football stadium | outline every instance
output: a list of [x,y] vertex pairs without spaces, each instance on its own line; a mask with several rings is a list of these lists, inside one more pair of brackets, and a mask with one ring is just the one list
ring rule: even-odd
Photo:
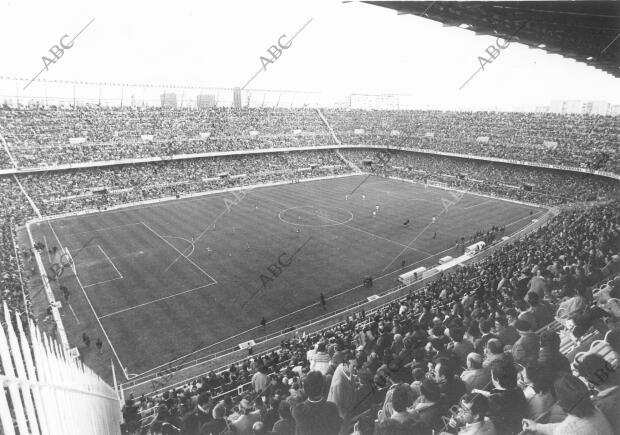
[[[118,5],[123,14],[81,6],[40,29],[54,44],[42,58],[39,35],[8,51],[9,66],[0,68],[0,181],[2,298],[0,428],[2,434],[256,435],[519,434],[620,434],[620,4],[608,2],[303,2],[296,9],[276,1],[262,5],[243,2],[244,18],[234,6],[180,4],[177,11],[153,4],[152,22],[141,22],[142,7]],[[42,23],[53,12],[6,5],[5,29],[25,16]],[[209,66],[192,57],[204,30],[214,51]],[[227,48],[213,42],[228,25],[239,28]],[[174,46],[169,59],[151,59],[164,39]],[[343,51],[315,57],[338,34]],[[263,48],[245,65],[237,49],[255,47]],[[385,48],[361,69],[364,51]],[[435,47],[419,47],[413,37],[435,38]],[[220,19],[203,28],[197,11]],[[193,62],[207,72],[182,71]],[[37,65],[40,74],[28,76],[27,65]],[[56,38],[69,25],[77,31]],[[105,56],[112,45],[118,60]]]

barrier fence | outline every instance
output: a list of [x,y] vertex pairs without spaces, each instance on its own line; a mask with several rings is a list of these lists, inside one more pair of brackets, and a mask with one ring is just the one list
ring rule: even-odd
[[120,435],[120,426],[121,420],[120,405],[116,391],[77,359],[71,358],[55,340],[44,334],[28,319],[27,334],[18,313],[10,313],[4,301],[3,307],[6,323],[0,330],[0,359],[2,363],[3,372],[0,376],[3,392],[0,396],[0,421],[3,435],[40,435],[80,435],[86,433],[97,435]]

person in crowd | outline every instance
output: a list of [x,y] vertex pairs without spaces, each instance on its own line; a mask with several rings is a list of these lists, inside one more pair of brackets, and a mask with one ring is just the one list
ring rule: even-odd
[[448,358],[440,358],[435,365],[433,372],[434,374],[434,379],[440,390],[442,404],[446,410],[453,404],[457,403],[460,397],[466,392],[466,388],[464,382],[455,374],[454,365]]
[[296,435],[335,435],[339,434],[342,423],[342,419],[339,414],[338,407],[332,402],[326,401],[323,396],[325,382],[322,373],[318,371],[310,371],[303,381],[303,386],[307,399],[294,407],[292,413],[296,426]]
[[335,403],[338,409],[339,416],[343,421],[340,433],[344,435],[348,429],[351,421],[353,407],[355,406],[356,392],[356,381],[353,379],[354,375],[353,370],[355,366],[355,360],[346,355],[344,361],[338,365],[334,373],[326,401]]
[[247,397],[241,400],[239,407],[239,417],[232,421],[231,426],[236,434],[243,435],[252,435],[252,427],[255,422],[260,421],[260,411],[255,410],[252,406],[251,402]]
[[515,326],[520,335],[520,337],[513,346],[511,351],[515,362],[525,365],[530,362],[538,359],[539,345],[539,337],[532,330],[531,324],[526,320],[522,319],[518,319]]
[[582,377],[589,383],[596,392],[594,399],[594,403],[599,410],[605,415],[612,428],[620,429],[620,375],[619,368],[614,366],[599,354],[595,354],[589,353],[578,362],[575,363],[579,374]]
[[213,408],[212,415],[214,419],[209,422],[203,424],[200,428],[200,435],[214,435],[223,433],[229,425],[228,421],[226,418],[226,410],[224,406],[217,406]]
[[512,355],[508,353],[505,353],[502,344],[502,343],[499,339],[495,339],[495,338],[488,341],[484,351],[484,355],[483,368],[489,368],[494,361],[502,359],[508,361],[512,361]]
[[503,316],[499,316],[495,321],[495,326],[496,334],[503,346],[512,346],[520,337],[518,332],[514,326],[509,324],[507,317]]
[[554,381],[554,388],[558,403],[567,415],[565,419],[558,423],[550,423],[542,424],[530,419],[524,419],[522,428],[532,434],[549,435],[613,435],[613,431],[604,415],[594,404],[590,398],[587,386],[578,378],[572,375],[563,375]]
[[460,327],[453,327],[449,329],[449,334],[452,341],[448,346],[448,350],[455,354],[461,366],[466,366],[467,358],[470,353],[474,352],[474,345],[468,340],[464,340],[464,330]]
[[561,339],[557,332],[550,330],[545,330],[539,335],[540,344],[540,348],[537,361],[539,365],[548,367],[554,379],[562,373],[571,374],[570,362],[560,351]]
[[486,389],[491,382],[490,366],[489,368],[483,367],[483,362],[482,358],[479,354],[472,352],[467,357],[467,369],[460,375],[465,385],[467,393],[475,389],[482,390]]
[[494,324],[490,319],[486,319],[479,323],[480,332],[482,333],[482,336],[474,342],[475,351],[480,354],[483,354],[487,343],[490,339],[499,338],[491,332]]
[[413,416],[415,420],[425,424],[427,427],[438,430],[444,425],[441,418],[446,409],[441,404],[441,395],[439,387],[435,381],[430,379],[425,379],[422,383],[420,390],[421,390],[421,394],[418,398],[408,410]]
[[459,426],[458,435],[496,435],[497,433],[494,424],[487,416],[489,408],[489,399],[483,395],[472,393],[466,393],[460,400],[458,413],[451,419],[450,426]]
[[291,407],[290,403],[284,400],[279,403],[278,409],[279,419],[274,423],[272,431],[274,435],[295,435],[295,422],[292,415],[291,411]]
[[316,351],[310,360],[310,369],[320,371],[323,375],[327,374],[331,364],[331,358],[327,352],[325,343],[321,341],[317,344]]
[[[527,366],[522,368],[519,374],[519,385],[523,389],[528,408],[527,418],[534,419],[544,418],[544,422],[552,422],[561,421],[565,416],[561,410],[554,406],[556,401],[553,389],[553,382],[556,377],[549,366],[541,365],[537,362],[532,362]],[[550,414],[547,412],[554,408]]]
[[518,387],[517,380],[517,370],[514,364],[505,360],[496,360],[491,367],[491,376],[493,388],[489,394],[484,390],[473,390],[472,393],[479,393],[488,397],[490,405],[488,415],[495,425],[498,435],[513,435],[518,434],[521,430],[521,421],[527,414],[527,403],[522,390]]

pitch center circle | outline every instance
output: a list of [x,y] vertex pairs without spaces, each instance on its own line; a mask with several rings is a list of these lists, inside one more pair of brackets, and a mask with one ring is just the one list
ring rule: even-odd
[[354,216],[350,211],[337,207],[301,206],[296,206],[281,211],[277,214],[280,220],[288,224],[307,227],[322,227],[343,225],[353,220]]

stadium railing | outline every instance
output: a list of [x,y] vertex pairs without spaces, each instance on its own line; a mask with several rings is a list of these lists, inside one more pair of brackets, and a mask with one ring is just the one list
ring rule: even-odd
[[[55,341],[39,331],[29,319],[28,324],[28,335],[24,330],[21,319],[16,312],[14,323],[5,301],[3,307],[6,323],[0,329],[0,357],[3,368],[0,378],[4,390],[0,396],[0,421],[3,434],[36,435],[80,435],[86,432],[95,435],[120,435],[120,425],[121,421],[120,404],[116,390],[107,384],[77,359],[71,358]],[[13,325],[18,326],[16,332]]]

